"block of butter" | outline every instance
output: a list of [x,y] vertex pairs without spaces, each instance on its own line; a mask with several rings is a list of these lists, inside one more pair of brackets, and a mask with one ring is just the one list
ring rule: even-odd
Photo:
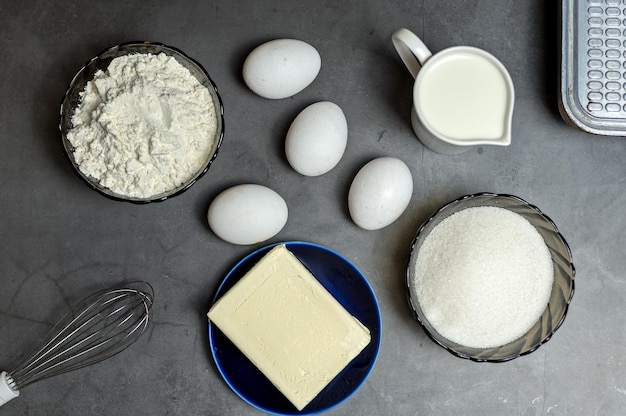
[[369,344],[371,339],[370,331],[341,305],[284,245],[276,245],[240,280],[210,308],[208,317],[241,351],[287,398],[300,411]]

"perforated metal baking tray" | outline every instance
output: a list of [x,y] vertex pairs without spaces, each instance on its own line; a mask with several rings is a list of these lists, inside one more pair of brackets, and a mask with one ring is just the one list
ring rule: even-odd
[[559,108],[564,119],[581,130],[599,135],[626,136],[626,2],[622,0],[562,0],[560,21],[561,27],[561,90]]

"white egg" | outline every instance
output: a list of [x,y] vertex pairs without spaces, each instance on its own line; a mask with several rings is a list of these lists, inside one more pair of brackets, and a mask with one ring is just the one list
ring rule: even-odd
[[209,226],[217,236],[226,241],[234,244],[245,245],[253,244],[264,241],[276,235],[285,226],[288,216],[288,208],[283,198],[275,191],[265,186],[254,184],[240,184],[222,191],[210,204],[207,215]]
[[405,163],[398,159],[390,157],[380,157],[369,162],[361,168],[355,177],[349,189],[348,201],[349,211],[354,223],[365,230],[376,230],[388,226],[401,216],[407,207],[411,199],[413,188],[413,182],[411,172]]
[[287,133],[285,144],[285,152],[288,161],[295,171],[306,176],[318,176],[328,172],[338,164],[346,149],[348,133],[347,121],[343,112],[339,106],[329,101],[323,101],[312,104],[301,111],[292,123]]
[[243,78],[248,87],[255,93],[265,98],[272,99],[281,99],[295,95],[312,83],[319,73],[321,66],[321,56],[313,46],[303,41],[294,39],[277,39],[262,44],[255,48],[247,57],[243,66]]

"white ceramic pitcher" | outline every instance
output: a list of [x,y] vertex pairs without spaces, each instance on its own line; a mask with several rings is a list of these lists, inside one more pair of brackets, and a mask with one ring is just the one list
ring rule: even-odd
[[395,48],[403,62],[415,80],[413,91],[413,105],[411,119],[414,132],[422,143],[433,151],[445,154],[453,154],[460,153],[480,145],[490,145],[507,146],[511,141],[511,126],[514,101],[514,88],[510,75],[502,63],[492,55],[481,49],[465,46],[452,47],[441,51],[434,55],[416,35],[403,27],[392,34],[392,40]]

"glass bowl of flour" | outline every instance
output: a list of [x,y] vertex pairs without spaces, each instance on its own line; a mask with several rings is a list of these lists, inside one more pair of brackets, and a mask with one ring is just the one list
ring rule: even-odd
[[458,357],[480,362],[504,362],[532,352],[549,340],[563,322],[573,295],[575,271],[569,246],[552,220],[534,206],[515,196],[489,193],[462,196],[443,206],[421,225],[412,243],[406,274],[409,302],[415,317],[430,338],[437,344]]
[[223,138],[223,105],[215,85],[204,68],[197,62],[178,49],[161,44],[146,42],[130,42],[109,48],[90,60],[73,78],[64,96],[60,111],[59,127],[66,153],[79,177],[93,189],[112,199],[141,203],[161,201],[184,192],[205,174],[216,157]]

